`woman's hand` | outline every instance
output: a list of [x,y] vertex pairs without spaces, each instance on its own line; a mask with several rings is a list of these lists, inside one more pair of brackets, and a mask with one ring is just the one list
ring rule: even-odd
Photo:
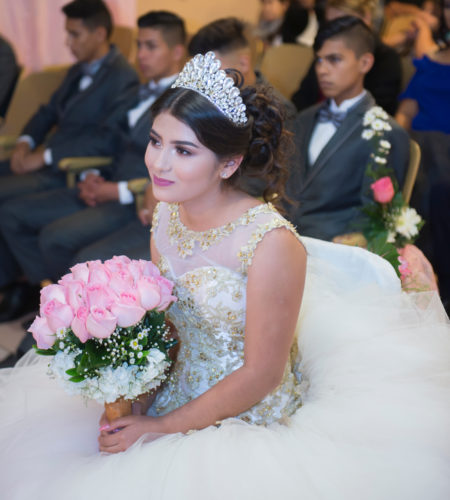
[[125,451],[141,437],[146,435],[145,441],[152,441],[165,434],[162,428],[162,419],[158,417],[157,418],[139,415],[131,415],[114,420],[109,424],[106,422],[100,429],[101,431],[98,439],[100,452],[116,453]]

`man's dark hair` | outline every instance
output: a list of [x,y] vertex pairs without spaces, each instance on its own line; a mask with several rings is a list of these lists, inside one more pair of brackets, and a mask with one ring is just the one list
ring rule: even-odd
[[367,52],[374,54],[375,44],[375,36],[371,29],[359,18],[352,16],[344,16],[325,23],[319,30],[315,39],[313,48],[315,52],[320,50],[327,39],[340,38],[344,39],[347,46],[353,50],[358,57]]
[[192,38],[188,46],[188,53],[193,56],[199,53],[204,54],[209,51],[217,51],[223,54],[233,51],[237,49],[244,48],[249,46],[249,41],[246,34],[247,29],[247,25],[243,22],[234,17],[230,17],[217,20],[210,23],[201,28]]
[[139,28],[150,28],[159,30],[164,40],[170,48],[176,45],[185,45],[186,41],[186,33],[184,21],[176,14],[166,11],[151,11],[138,18],[138,22],[137,23]]
[[62,11],[68,18],[81,20],[87,29],[91,31],[99,27],[104,27],[107,34],[107,39],[111,36],[113,25],[111,14],[105,3],[101,0],[75,0],[62,7]]

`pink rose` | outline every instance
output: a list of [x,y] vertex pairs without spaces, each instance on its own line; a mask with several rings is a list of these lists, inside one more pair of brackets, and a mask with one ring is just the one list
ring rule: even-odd
[[80,341],[84,343],[91,337],[86,327],[86,322],[88,315],[89,311],[87,307],[81,305],[77,310],[71,324],[72,332],[78,337]]
[[137,289],[140,297],[140,301],[143,308],[148,311],[153,309],[157,307],[160,303],[161,299],[160,287],[155,278],[148,276],[142,276],[137,283]]
[[136,284],[143,274],[141,265],[140,265],[139,261],[135,260],[133,260],[129,262],[131,263],[127,266],[127,268],[133,279],[135,284]]
[[160,272],[157,266],[155,265],[150,261],[148,261],[140,259],[139,262],[139,267],[140,265],[142,275],[146,276],[150,276],[155,278],[160,276]]
[[85,305],[86,297],[85,283],[80,280],[67,281],[64,285],[66,299],[67,303],[71,306],[74,311],[83,305]]
[[33,337],[36,341],[38,348],[43,349],[48,349],[52,347],[55,341],[55,333],[50,328],[48,324],[46,319],[41,317],[37,316],[30,327],[28,331],[32,333]]
[[[89,278],[89,270],[88,263],[79,263],[81,264],[77,264],[71,268],[70,269],[72,273],[74,281],[75,280],[80,280],[84,282],[85,283],[87,283]],[[64,275],[63,280],[65,277]]]
[[97,306],[102,308],[109,309],[111,305],[116,299],[115,295],[109,288],[104,285],[100,284],[94,284],[90,285],[87,285],[86,290],[87,301],[90,306]]
[[115,256],[105,262],[104,265],[108,270],[111,274],[113,274],[118,271],[121,270],[126,269],[131,261],[128,257],[121,255],[123,256]]
[[126,291],[119,294],[118,301],[111,306],[111,311],[117,318],[117,324],[121,327],[128,327],[133,325],[140,321],[146,312],[144,308],[141,306],[138,295],[132,290]]
[[88,315],[86,319],[86,328],[89,334],[94,337],[99,338],[108,338],[112,334],[116,327],[117,323],[116,317],[107,310],[103,308],[95,306],[92,306]]
[[374,199],[378,202],[383,204],[388,203],[393,199],[395,193],[392,181],[388,175],[379,179],[370,186],[372,190],[374,195]]
[[156,308],[160,311],[165,310],[171,303],[177,301],[176,297],[172,295],[173,286],[174,286],[172,282],[161,276],[158,276],[156,280],[160,288],[160,295],[161,297],[160,302]]
[[99,284],[108,285],[111,275],[111,274],[107,268],[102,264],[100,260],[94,261],[88,261],[89,272],[89,276],[88,283],[91,284]]
[[118,295],[124,291],[128,290],[134,286],[134,280],[132,275],[127,268],[123,268],[113,273],[111,279],[109,283],[110,288]]
[[74,316],[72,309],[70,306],[55,299],[53,299],[40,306],[40,311],[42,316],[44,316],[48,323],[48,326],[55,332],[61,328],[65,328],[69,327],[71,323]]
[[40,299],[41,305],[54,299],[62,303],[66,303],[66,299],[65,290],[63,286],[54,284],[51,284],[41,289],[40,294]]

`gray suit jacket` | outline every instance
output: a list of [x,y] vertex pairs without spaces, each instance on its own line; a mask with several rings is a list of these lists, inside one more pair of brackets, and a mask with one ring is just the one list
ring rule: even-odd
[[92,84],[83,91],[78,91],[78,86],[80,79],[83,75],[80,63],[73,65],[62,83],[52,96],[49,102],[38,110],[25,127],[22,133],[31,136],[37,145],[44,142],[48,133],[52,128],[56,127],[54,134],[49,137],[45,145],[52,149],[53,165],[55,169],[60,159],[69,156],[84,156],[90,153],[83,148],[85,138],[87,144],[96,134],[98,128],[102,122],[115,108],[117,102],[125,91],[138,84],[138,78],[136,73],[116,47],[112,46],[101,66],[93,78]]
[[[294,138],[296,150],[290,164],[291,172],[286,191],[296,203],[286,207],[289,219],[296,225],[300,234],[327,240],[331,240],[335,236],[360,229],[362,218],[360,208],[371,199],[370,185],[373,181],[365,176],[365,170],[372,148],[370,141],[364,140],[361,136],[363,129],[362,120],[366,111],[376,104],[373,98],[368,91],[360,102],[349,111],[344,121],[320,153],[313,166],[308,164],[308,149],[320,105],[315,105],[298,114],[294,124]],[[390,118],[392,131],[386,133],[386,139],[390,141],[392,146],[387,165],[393,168],[400,186],[403,185],[409,161],[409,138],[405,131]]]

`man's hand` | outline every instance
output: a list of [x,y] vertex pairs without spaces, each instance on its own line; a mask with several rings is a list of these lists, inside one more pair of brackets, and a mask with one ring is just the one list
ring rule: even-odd
[[31,150],[30,145],[26,142],[18,142],[13,150],[12,155],[10,161],[10,166],[11,170],[14,174],[19,175],[25,173],[23,167],[23,163],[25,156],[29,154]]
[[79,197],[89,206],[94,207],[100,204],[110,201],[119,201],[118,183],[107,181],[102,177],[94,174],[89,174],[84,181],[78,183],[79,193]]

